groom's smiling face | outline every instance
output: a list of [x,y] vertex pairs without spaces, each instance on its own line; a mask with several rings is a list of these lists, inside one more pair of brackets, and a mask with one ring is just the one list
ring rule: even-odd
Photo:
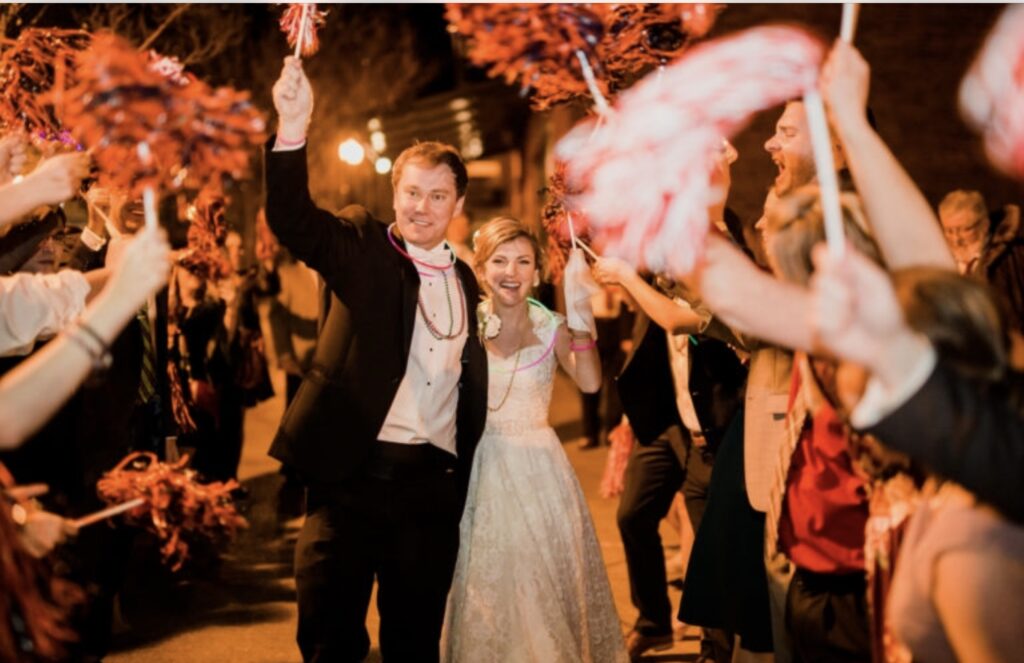
[[394,210],[399,230],[406,241],[422,249],[432,249],[444,240],[448,226],[454,216],[461,213],[464,199],[457,194],[455,177],[451,169],[445,164],[430,165],[423,162],[412,162],[405,165],[395,189],[394,200]]

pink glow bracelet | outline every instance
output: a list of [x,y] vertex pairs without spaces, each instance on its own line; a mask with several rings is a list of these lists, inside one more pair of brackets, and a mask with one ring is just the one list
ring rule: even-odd
[[595,349],[597,345],[595,340],[591,339],[588,343],[581,345],[576,344],[575,341],[570,341],[569,349],[574,352],[583,352]]
[[282,147],[297,147],[306,144],[306,136],[294,141],[283,138],[281,134],[277,134],[276,141],[276,145]]

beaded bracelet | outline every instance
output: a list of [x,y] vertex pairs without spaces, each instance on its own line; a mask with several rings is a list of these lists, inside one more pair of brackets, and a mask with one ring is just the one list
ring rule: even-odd
[[[79,320],[75,324],[75,328],[67,336],[89,355],[92,361],[93,370],[97,372],[109,369],[112,364],[112,358],[108,344],[93,328],[83,321]],[[87,343],[82,335],[75,332],[80,331],[92,340],[94,344]]]
[[574,352],[583,352],[588,351],[597,347],[596,340],[590,340],[588,343],[581,345],[576,344],[575,341],[571,341],[569,345],[569,349]]

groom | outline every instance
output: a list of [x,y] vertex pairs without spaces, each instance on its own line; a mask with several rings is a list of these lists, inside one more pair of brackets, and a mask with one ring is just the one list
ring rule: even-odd
[[370,648],[365,622],[373,581],[377,578],[381,654],[385,661],[436,661],[447,596],[459,545],[459,525],[473,454],[486,419],[487,359],[476,333],[477,284],[474,275],[443,240],[449,223],[462,210],[468,178],[459,154],[449,145],[426,142],[407,149],[396,160],[393,174],[395,225],[386,227],[361,206],[348,206],[336,216],[316,207],[308,192],[305,138],[313,107],[312,90],[298,60],[288,57],[272,93],[280,124],[266,157],[267,221],[283,245],[321,275],[336,299],[321,334],[314,363],[286,415],[269,453],[296,470],[308,485],[306,519],[297,544],[295,564],[299,606],[298,643],[305,662],[362,661]]

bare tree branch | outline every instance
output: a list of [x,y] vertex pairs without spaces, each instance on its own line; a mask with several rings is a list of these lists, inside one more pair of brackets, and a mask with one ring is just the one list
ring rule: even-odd
[[80,16],[80,22],[93,32],[104,30],[122,34],[126,22],[131,18],[134,12],[132,5],[122,4],[92,4],[87,14]]
[[245,36],[247,24],[245,15],[232,6],[180,3],[176,4],[94,4],[85,9],[72,10],[73,14],[92,31],[108,30],[119,34],[143,50],[154,48],[163,54],[176,56],[186,65],[203,64],[237,46]]
[[153,42],[180,16],[190,9],[190,5],[186,4],[179,4],[175,8],[164,20],[146,39],[139,47],[139,50],[145,50],[149,49]]
[[0,37],[6,37],[8,28],[13,23],[15,23],[24,7],[24,3],[10,3],[8,4],[0,5]]
[[42,5],[40,9],[26,25],[25,27],[33,27],[38,24],[38,23],[41,18],[46,12],[50,5]]

